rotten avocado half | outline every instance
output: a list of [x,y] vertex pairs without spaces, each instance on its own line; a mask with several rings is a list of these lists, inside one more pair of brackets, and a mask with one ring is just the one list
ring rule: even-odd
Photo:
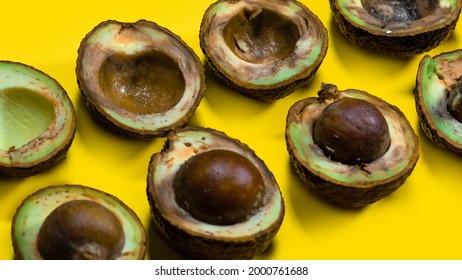
[[325,84],[318,93],[319,97],[312,97],[301,100],[295,103],[288,112],[286,130],[286,143],[293,168],[310,190],[341,206],[359,208],[375,202],[387,196],[399,188],[412,172],[419,158],[419,145],[417,136],[403,113],[396,107],[366,92],[354,89],[339,91],[335,85]]
[[28,260],[91,260],[114,259],[126,260],[133,259],[144,259],[146,248],[146,236],[145,229],[134,211],[116,197],[96,189],[79,185],[57,185],[41,189],[28,196],[17,209],[13,218],[12,229],[12,237],[15,259]]
[[76,130],[76,117],[72,102],[64,89],[57,81],[41,71],[22,63],[7,61],[0,61],[0,116],[2,120],[0,126],[0,173],[9,176],[31,176],[46,170],[65,157],[73,141]]
[[284,97],[290,94],[300,86],[310,81],[320,66],[327,52],[328,44],[327,32],[319,18],[300,2],[293,0],[219,0],[211,5],[206,11],[203,17],[200,30],[200,45],[210,67],[225,84],[248,97],[265,101],[273,101]]
[[204,70],[198,57],[189,46],[176,35],[167,29],[147,20],[140,20],[134,23],[127,23],[109,20],[99,24],[83,39],[79,48],[76,71],[78,83],[84,100],[97,120],[105,126],[131,137],[139,139],[150,139],[163,136],[169,131],[177,127],[184,126],[193,115],[203,96],[205,88],[205,81]]
[[428,138],[435,143],[448,150],[458,155],[462,155],[462,49],[449,52],[442,53],[432,57],[426,54],[421,60],[418,69],[416,80],[416,86],[414,92],[416,107],[422,129]]
[[461,2],[457,0],[407,0],[401,1],[379,0],[363,0],[359,1],[347,0],[329,0],[334,19],[344,36],[358,46],[395,56],[409,56],[425,52],[436,47],[452,33],[458,20],[461,9]]
[[284,215],[284,202],[276,180],[263,161],[246,145],[218,131],[209,128],[187,127],[169,132],[164,148],[160,152],[153,155],[150,161],[147,182],[147,194],[155,226],[167,242],[175,249],[187,257],[195,259],[250,259],[267,248],[280,228]]

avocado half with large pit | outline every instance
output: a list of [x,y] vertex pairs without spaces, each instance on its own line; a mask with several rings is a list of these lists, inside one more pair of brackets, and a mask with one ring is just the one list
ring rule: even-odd
[[113,259],[126,260],[135,259],[144,259],[146,248],[146,235],[144,227],[134,211],[115,196],[90,187],[79,185],[57,185],[41,189],[28,196],[17,209],[13,218],[12,227],[12,239],[15,259],[28,260],[90,260]]
[[462,50],[454,50],[454,51],[442,53],[432,57],[426,54],[421,60],[418,69],[414,93],[417,111],[422,129],[429,139],[440,146],[455,154],[462,155]]
[[210,67],[225,84],[239,92],[249,97],[265,101],[273,101],[284,97],[290,94],[300,86],[309,82],[317,71],[327,53],[328,43],[327,31],[319,18],[300,2],[293,0],[243,0],[239,1],[225,0],[220,0],[209,6],[203,17],[200,30],[200,45]]
[[293,168],[310,190],[341,206],[359,208],[375,202],[387,196],[399,188],[411,174],[419,158],[419,144],[417,136],[403,113],[395,106],[391,105],[385,101],[366,92],[354,89],[339,91],[335,85],[327,84],[322,86],[318,93],[319,97],[310,97],[299,101],[292,105],[287,115],[286,136],[287,147]]
[[200,259],[249,259],[265,250],[274,238],[282,223],[284,215],[284,202],[276,180],[263,161],[246,145],[222,132],[207,128],[187,127],[169,132],[163,151],[152,156],[149,166],[147,182],[147,194],[154,223],[158,231],[171,246],[189,258]]
[[179,37],[167,29],[147,20],[140,20],[134,23],[119,22],[114,20],[109,20],[101,23],[85,36],[79,48],[76,71],[78,83],[84,100],[97,120],[105,126],[131,137],[141,139],[150,139],[163,136],[169,131],[177,127],[184,126],[193,115],[203,96],[205,88],[205,79],[203,67],[199,59],[192,49]]
[[458,0],[410,0],[400,1],[378,0],[363,0],[359,1],[347,0],[329,0],[334,19],[344,36],[358,46],[395,56],[409,56],[425,52],[436,47],[452,33],[458,20],[462,3]]
[[42,71],[21,63],[8,61],[0,61],[0,116],[1,120],[0,129],[0,173],[10,176],[31,176],[46,170],[65,157],[73,141],[76,129],[76,118],[73,104],[64,88],[54,79]]

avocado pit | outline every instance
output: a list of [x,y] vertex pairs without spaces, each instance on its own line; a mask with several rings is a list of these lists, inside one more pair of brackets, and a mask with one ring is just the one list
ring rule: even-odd
[[390,144],[390,135],[387,123],[382,113],[373,105],[365,100],[354,98],[343,98],[337,100],[326,107],[323,111],[314,125],[313,132],[313,137],[314,141],[324,152],[328,156],[337,161],[351,165],[368,163],[381,157],[387,151]]
[[235,152],[231,151],[217,149],[201,153],[190,158],[183,164],[174,179],[173,186],[177,203],[194,217],[202,221],[213,224],[222,225],[228,225],[247,220],[260,206],[262,202],[263,182],[261,175],[257,169],[249,160]]
[[50,213],[43,223],[38,235],[37,245],[41,255],[44,259],[53,260],[97,260],[114,259],[118,258],[121,254],[124,243],[124,237],[122,224],[112,212],[102,205],[92,201],[86,200],[73,200],[60,205]]

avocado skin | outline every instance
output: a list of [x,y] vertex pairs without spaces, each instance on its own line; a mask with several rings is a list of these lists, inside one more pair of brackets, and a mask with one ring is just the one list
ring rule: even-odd
[[426,31],[419,33],[414,33],[410,32],[408,35],[400,36],[386,36],[373,34],[361,27],[355,25],[342,14],[336,0],[329,0],[334,20],[345,37],[359,47],[367,48],[367,49],[380,52],[388,55],[400,57],[407,57],[423,53],[432,49],[439,45],[443,41],[449,37],[451,33],[455,28],[460,14],[460,3],[457,11],[450,23],[437,29],[429,29]]
[[[438,146],[446,150],[459,156],[462,156],[462,144],[448,141],[448,140],[445,134],[430,123],[431,121],[427,115],[430,114],[425,107],[421,84],[423,76],[418,73],[416,79],[416,84],[413,91],[415,102],[416,111],[419,119],[420,126],[422,130],[429,140]],[[429,55],[425,55],[421,60],[418,67],[420,70],[428,59],[432,59]]]
[[[292,139],[290,138],[289,125],[285,134],[287,148],[293,170],[300,178],[308,190],[326,200],[336,205],[347,208],[363,208],[368,205],[377,202],[397,190],[406,180],[411,174],[419,157],[419,153],[415,153],[412,160],[413,164],[406,169],[407,170],[391,180],[385,180],[382,182],[376,182],[357,187],[344,185],[323,179],[321,175],[311,171],[309,168],[305,167],[294,149],[291,148]],[[319,102],[318,98],[310,97],[297,102],[290,108],[287,119],[287,123],[291,123],[291,118],[310,104]],[[413,133],[414,142],[418,143],[418,137]],[[390,105],[389,109],[401,111],[395,107]],[[411,125],[406,121],[409,126]]]
[[19,167],[15,166],[11,167],[0,166],[0,174],[2,174],[11,177],[27,177],[39,174],[44,172],[48,170],[54,166],[61,161],[65,159],[70,148],[72,144],[75,134],[75,128],[74,131],[69,139],[68,143],[60,149],[56,151],[56,153],[46,160],[35,165],[28,167]]

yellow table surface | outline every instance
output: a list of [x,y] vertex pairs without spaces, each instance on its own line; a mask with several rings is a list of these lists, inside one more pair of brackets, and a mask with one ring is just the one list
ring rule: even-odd
[[[319,70],[311,82],[284,99],[266,104],[244,97],[224,86],[208,73],[205,95],[190,124],[215,128],[249,145],[266,163],[275,176],[285,199],[286,211],[284,222],[270,249],[256,259],[459,259],[462,255],[462,225],[460,218],[462,211],[462,186],[461,181],[462,159],[441,149],[428,141],[419,126],[413,98],[413,91],[418,64],[423,54],[407,59],[390,58],[357,48],[344,38],[332,19],[328,1],[302,1],[321,19],[329,33],[329,50]],[[100,22],[109,19],[129,22],[144,19],[154,21],[179,35],[203,59],[198,37],[200,24],[204,12],[213,1],[178,0],[174,1],[91,1],[83,0],[70,2],[44,0],[40,1],[3,1],[0,22],[0,59],[21,62],[36,67],[56,79],[67,91],[75,106],[78,122],[76,137],[66,159],[45,173],[27,178],[0,178],[0,259],[13,259],[10,233],[12,218],[17,207],[26,196],[39,189],[50,185],[68,183],[87,185],[110,193],[120,198],[136,212],[148,231],[148,259],[176,259],[181,257],[171,250],[152,231],[146,191],[147,166],[151,155],[161,149],[165,139],[161,138],[151,141],[136,141],[110,132],[93,122],[82,99],[76,82],[75,69],[78,47],[84,36]],[[290,166],[284,136],[287,111],[294,102],[309,96],[315,96],[322,82],[334,83],[341,89],[355,88],[367,91],[397,106],[404,112],[420,139],[420,158],[414,171],[403,186],[390,196],[361,210],[351,210],[333,206],[306,190]],[[461,47],[462,28],[459,24],[452,36],[428,54],[433,55]]]

